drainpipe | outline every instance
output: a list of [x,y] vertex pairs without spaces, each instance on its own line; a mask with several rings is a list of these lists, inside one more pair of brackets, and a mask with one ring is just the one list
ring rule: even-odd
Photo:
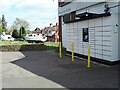
[[63,17],[59,16],[59,42],[61,42],[61,47],[62,45],[62,18]]

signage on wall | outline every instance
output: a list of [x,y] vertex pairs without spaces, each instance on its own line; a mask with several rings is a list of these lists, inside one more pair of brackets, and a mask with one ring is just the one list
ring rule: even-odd
[[83,42],[89,42],[89,33],[88,28],[84,28],[82,29],[83,31]]

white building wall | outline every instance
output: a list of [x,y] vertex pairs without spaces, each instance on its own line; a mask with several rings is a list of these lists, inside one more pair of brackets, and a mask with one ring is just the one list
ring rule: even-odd
[[[103,59],[110,61],[115,61],[120,60],[120,30],[119,31],[117,26],[116,28],[116,24],[118,24],[118,9],[114,8],[109,11],[113,14],[112,15],[107,17],[98,18],[89,20],[81,21],[72,23],[64,24],[63,26],[65,30],[63,38],[66,39],[63,43],[67,49],[67,51],[71,51],[71,43],[74,42],[75,53],[83,54],[84,55],[88,55],[88,44],[90,44],[91,52],[91,56],[96,58]],[[87,8],[88,12],[98,13],[96,12],[102,13],[101,9],[102,10],[104,11],[104,4],[99,4],[99,5],[91,7]],[[89,28],[89,43],[87,42],[83,42],[82,32],[82,28]],[[78,10],[77,13],[79,13],[85,10],[85,9],[83,10]],[[113,4],[113,6],[117,4],[115,3],[110,3],[111,7]],[[120,29],[120,25],[119,28]]]
[[63,44],[62,42],[64,48],[65,47],[66,49],[66,42],[65,44],[66,40],[66,33],[67,35],[66,30],[67,32],[66,28],[67,28],[66,24],[64,24],[66,25],[62,24],[62,40]]
[[[118,32],[118,26],[115,25],[118,25],[118,7],[115,8],[111,9],[112,16],[111,20],[112,22],[112,44],[111,42],[112,46],[112,59],[110,59],[114,61],[119,59],[120,59],[120,58],[117,58],[119,57],[118,52],[118,51],[120,48],[118,45],[119,40],[118,37],[120,34]],[[119,3],[110,3],[113,4],[117,5]]]
[[[120,61],[120,7],[118,7],[118,58]],[[120,5],[120,2],[119,3]]]

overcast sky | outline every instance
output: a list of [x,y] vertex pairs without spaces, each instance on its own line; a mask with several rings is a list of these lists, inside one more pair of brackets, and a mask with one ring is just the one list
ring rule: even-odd
[[49,23],[53,23],[57,22],[58,18],[57,20],[58,16],[57,18],[58,15],[57,0],[0,0],[0,16],[1,18],[2,14],[4,14],[7,22],[8,22],[8,27],[10,27],[13,22],[17,16],[18,18],[27,20],[30,24],[30,29],[32,30],[36,28],[37,27],[42,28],[46,26],[49,26]]

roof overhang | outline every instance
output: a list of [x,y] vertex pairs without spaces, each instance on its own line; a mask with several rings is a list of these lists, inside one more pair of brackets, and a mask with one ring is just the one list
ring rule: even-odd
[[110,16],[112,14],[108,13],[100,13],[102,14],[95,13],[86,12],[78,14],[74,17],[78,17],[77,18],[79,17],[81,20],[85,20],[92,19],[102,17]]

